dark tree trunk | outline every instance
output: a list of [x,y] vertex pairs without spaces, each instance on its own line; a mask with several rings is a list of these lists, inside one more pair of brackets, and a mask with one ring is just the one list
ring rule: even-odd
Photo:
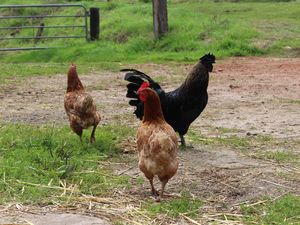
[[168,21],[167,4],[167,0],[153,0],[153,16],[154,34],[155,38],[159,38],[166,34],[168,31]]

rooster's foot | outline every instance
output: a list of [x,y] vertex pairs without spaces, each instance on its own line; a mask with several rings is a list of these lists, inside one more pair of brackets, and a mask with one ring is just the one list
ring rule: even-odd
[[182,146],[186,146],[186,144],[185,139],[183,135],[180,135],[180,141]]
[[160,202],[161,200],[160,196],[159,195],[156,199],[155,197],[155,202]]

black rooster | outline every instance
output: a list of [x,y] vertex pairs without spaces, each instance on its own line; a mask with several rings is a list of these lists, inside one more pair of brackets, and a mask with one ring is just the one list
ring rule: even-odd
[[160,85],[144,73],[134,69],[122,69],[123,72],[127,72],[124,79],[130,83],[127,86],[127,92],[126,97],[134,99],[129,101],[129,105],[136,106],[134,113],[140,119],[142,119],[144,110],[143,102],[139,100],[137,92],[138,89],[144,81],[148,81],[152,89],[156,91],[160,98],[163,112],[166,121],[172,126],[175,131],[179,133],[182,145],[185,146],[185,141],[184,136],[187,132],[191,123],[199,116],[206,106],[208,101],[208,95],[207,90],[209,79],[209,72],[211,72],[213,68],[213,63],[215,63],[215,56],[212,54],[205,54],[194,67],[187,77],[183,84],[175,90],[170,92],[165,92],[160,86]]

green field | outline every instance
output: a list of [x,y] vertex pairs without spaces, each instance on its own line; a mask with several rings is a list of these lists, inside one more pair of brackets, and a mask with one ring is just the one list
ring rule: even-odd
[[[83,40],[51,40],[38,43],[37,46],[49,46],[58,48],[45,51],[39,51],[5,54],[1,53],[1,61],[8,62],[67,62],[71,61],[100,63],[107,62],[136,62],[140,63],[152,61],[157,62],[183,61],[190,62],[200,57],[203,53],[212,52],[218,57],[264,55],[282,57],[290,57],[299,56],[300,36],[300,1],[240,1],[236,3],[228,1],[178,1],[174,0],[168,2],[169,24],[169,34],[160,40],[154,40],[152,30],[152,4],[139,1],[113,1],[109,3],[102,1],[85,1],[79,2],[88,7],[99,7],[101,15],[101,32],[99,41],[87,43]],[[46,18],[41,21],[48,25],[61,25],[82,24],[82,19]],[[62,29],[57,30],[48,28],[43,35],[65,35],[70,32],[76,35],[84,33],[82,29],[76,29],[72,30]],[[21,21],[17,19],[12,19],[7,22],[0,21],[3,24],[17,26],[21,24],[25,25],[38,24],[41,20],[30,20]],[[19,41],[1,41],[1,46],[32,46],[33,43],[27,40]],[[46,12],[55,15],[64,15],[68,13],[78,13],[78,9],[67,9],[56,11]],[[24,15],[30,13],[36,15],[40,13],[36,9],[25,9],[18,12]],[[34,31],[30,29],[21,31],[18,35],[33,35]],[[23,3],[46,3],[38,0],[28,0]],[[12,4],[17,1],[5,0],[1,4]],[[8,36],[10,31],[1,31],[1,35]],[[60,3],[63,1],[51,1],[51,3]]]

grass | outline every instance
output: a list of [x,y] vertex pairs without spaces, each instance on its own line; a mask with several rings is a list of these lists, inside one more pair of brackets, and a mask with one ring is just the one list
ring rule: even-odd
[[0,144],[0,195],[1,203],[13,201],[20,201],[29,204],[46,204],[50,201],[65,201],[65,195],[60,196],[64,191],[61,187],[63,182],[69,189],[76,187],[76,192],[81,194],[102,195],[118,187],[127,187],[130,185],[126,176],[113,176],[110,169],[100,163],[118,157],[118,144],[121,138],[132,133],[129,129],[112,126],[106,126],[98,128],[96,134],[96,142],[93,144],[88,144],[88,132],[85,131],[84,142],[80,143],[79,139],[68,127],[40,126],[34,126],[11,124],[2,124],[0,130],[1,135]]
[[246,224],[277,224],[286,225],[299,224],[300,218],[300,196],[294,195],[287,195],[280,198],[275,201],[268,201],[264,204],[259,206],[242,206],[242,210],[245,215],[245,220]]
[[[119,143],[126,138],[133,135],[132,129],[122,127],[115,125],[98,127],[96,134],[96,142],[92,144],[88,143],[90,131],[85,131],[82,144],[77,136],[72,132],[68,126],[40,125],[8,124],[1,123],[0,129],[0,204],[6,204],[9,202],[20,202],[27,205],[66,205],[78,203],[78,199],[85,195],[105,198],[112,195],[113,190],[119,190],[130,189],[133,184],[131,178],[125,175],[113,175],[111,166],[115,161],[119,162]],[[150,201],[143,201],[142,205],[136,209],[143,213],[145,213],[153,218],[160,215],[166,215],[170,218],[177,218],[183,214],[190,217],[197,217],[203,204],[201,200],[193,198],[185,192],[182,197],[163,200],[160,204]],[[136,181],[137,185],[141,186],[144,182],[144,177],[139,177]]]
[[300,104],[300,100],[290,100],[289,103],[296,104]]
[[291,151],[264,151],[259,158],[265,159],[277,162],[278,163],[286,163],[299,162],[299,158],[298,154],[295,153]]
[[[236,149],[243,150],[256,147],[259,147],[274,143],[274,141],[271,136],[265,136],[259,135],[251,137],[245,136],[246,137],[242,137],[235,135],[220,135],[217,137],[207,137],[198,133],[194,131],[190,131],[188,135],[188,136],[192,141],[196,143],[200,143],[203,145],[218,145],[230,147]],[[234,129],[225,129],[217,128],[218,131],[222,131],[226,133],[234,131]]]
[[260,159],[277,163],[282,164],[289,164],[300,165],[300,160],[297,149],[298,149],[300,144],[299,140],[295,139],[291,140],[287,139],[275,139],[270,136],[263,135],[247,136],[239,136],[230,133],[237,131],[234,129],[230,129],[217,127],[215,130],[219,133],[217,137],[210,137],[202,135],[197,132],[191,130],[188,134],[188,138],[191,139],[194,144],[198,144],[210,146],[218,146],[227,147],[238,151],[248,156],[256,159]]
[[[169,23],[169,34],[158,40],[153,40],[152,23],[152,4],[133,0],[106,2],[102,2],[90,0],[79,2],[88,7],[99,7],[101,12],[101,33],[99,41],[92,42],[76,39],[65,40],[57,39],[39,42],[36,46],[49,46],[51,49],[39,51],[0,52],[0,68],[2,72],[0,76],[0,81],[4,82],[10,78],[42,75],[46,76],[65,73],[70,62],[74,62],[80,65],[79,72],[87,73],[97,70],[105,70],[118,71],[123,64],[154,62],[159,63],[166,63],[177,62],[194,63],[204,53],[213,52],[218,59],[230,56],[247,56],[260,55],[292,57],[299,56],[299,44],[300,22],[298,10],[299,1],[295,1],[275,3],[270,1],[259,2],[255,1],[241,1],[237,3],[226,1],[214,1],[210,0],[196,1],[168,1]],[[57,15],[76,14],[80,12],[77,8],[73,9],[69,8],[64,10],[40,12],[36,9],[22,9],[9,12],[15,15],[21,15],[48,13]],[[82,24],[81,19],[55,18],[51,19],[46,18],[42,21],[47,25],[61,25]],[[9,19],[0,21],[0,26],[38,25],[40,21]],[[20,47],[33,46],[33,42],[26,40],[16,40],[6,41],[0,41],[2,47]],[[48,28],[43,35],[60,35],[69,34],[80,35],[84,31],[79,29],[69,30],[57,30]],[[36,31],[23,29],[18,36],[34,35]],[[26,0],[23,4],[50,3],[42,0]],[[13,0],[3,0],[1,4],[19,4]],[[10,31],[1,30],[0,35],[7,37]],[[0,13],[6,15],[7,13],[3,8]],[[53,0],[51,3],[61,3],[61,1]],[[79,3],[74,0],[67,3]]]
[[[70,61],[65,63],[0,63],[1,74],[0,75],[0,82],[9,82],[12,80],[19,80],[27,77],[40,76],[54,76],[58,74],[67,74],[68,69],[70,65]],[[100,63],[94,64],[88,63],[78,64],[78,74],[87,73],[93,73],[93,71],[105,70],[116,71],[120,70],[120,64],[114,63],[105,63]]]
[[180,198],[174,199],[172,199],[168,201],[164,201],[159,204],[151,202],[152,203],[149,202],[141,208],[145,208],[149,215],[153,217],[157,216],[159,214],[165,214],[171,217],[178,217],[182,214],[183,214],[190,217],[194,217],[199,216],[199,209],[202,207],[203,203],[201,200],[197,199],[193,199],[189,196],[188,195],[184,195]]
[[[154,40],[152,32],[152,4],[138,1],[114,1],[110,3],[95,1],[85,1],[81,2],[88,7],[93,6],[101,8],[101,37],[99,41],[87,43],[83,40],[52,40],[37,44],[41,46],[60,47],[43,51],[37,51],[13,53],[1,53],[3,62],[48,62],[65,63],[72,61],[83,63],[90,62],[98,63],[131,62],[140,63],[152,61],[157,62],[167,62],[171,61],[188,62],[194,61],[207,52],[213,52],[217,57],[261,55],[291,56],[291,52],[296,52],[299,44],[300,23],[298,9],[299,1],[283,2],[279,3],[242,1],[238,4],[226,1],[190,1],[170,1],[168,5],[169,17],[169,34],[160,40]],[[72,25],[74,20],[56,18],[52,19],[47,18],[42,21],[48,25],[61,24]],[[3,46],[31,46],[31,42],[11,40],[13,41],[1,41]],[[66,34],[66,30],[45,29],[45,35],[59,35]],[[52,13],[56,14],[77,13],[79,9],[68,9]],[[20,35],[30,35],[33,30],[23,30]],[[41,0],[27,0],[26,3],[45,3]],[[12,0],[4,0],[3,4],[11,4],[16,2]],[[10,20],[8,25],[15,25],[21,22]],[[81,30],[72,30],[75,35],[82,34]],[[29,13],[27,9],[15,13],[22,14]],[[35,10],[29,12],[35,14],[41,13]],[[78,17],[74,23],[82,23]],[[28,25],[32,21],[24,21]],[[287,45],[290,50],[285,50]],[[4,36],[9,35],[4,32]]]

